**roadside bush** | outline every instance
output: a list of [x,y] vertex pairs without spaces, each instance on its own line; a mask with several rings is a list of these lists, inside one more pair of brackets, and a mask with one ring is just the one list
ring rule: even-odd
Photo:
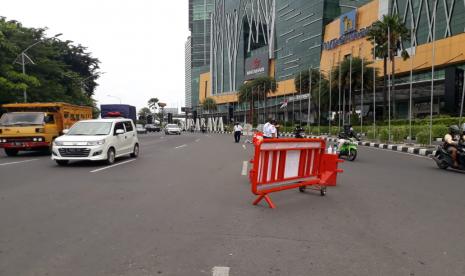
[[429,132],[427,131],[422,131],[416,134],[416,139],[417,143],[422,144],[420,145],[425,145],[429,144]]
[[433,139],[434,138],[442,138],[446,135],[448,131],[448,127],[444,125],[433,125],[432,130]]
[[382,128],[379,132],[379,133],[378,137],[380,141],[384,143],[388,142],[389,138],[389,134],[388,129],[384,128]]
[[396,128],[392,128],[391,132],[392,138],[395,143],[399,143],[403,142],[406,136],[407,136],[407,132],[405,128],[406,127],[394,127]]
[[367,138],[370,139],[375,140],[376,138],[376,133],[372,130],[368,130],[367,133]]

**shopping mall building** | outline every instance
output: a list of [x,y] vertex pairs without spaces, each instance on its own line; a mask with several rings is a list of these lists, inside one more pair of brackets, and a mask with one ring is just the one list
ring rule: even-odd
[[[382,111],[383,99],[383,60],[373,59],[373,45],[366,36],[373,23],[388,14],[398,14],[412,34],[412,39],[400,45],[412,56],[406,60],[396,56],[393,82],[388,85],[392,90],[391,99],[394,104],[391,111],[399,118],[408,116],[410,91],[413,99],[412,111],[417,116],[424,116],[430,112],[431,91],[433,86],[434,113],[453,114],[457,112],[461,96],[463,83],[463,70],[465,66],[465,1],[445,0],[375,0],[371,1],[307,0],[190,0],[191,60],[186,71],[190,73],[190,99],[185,99],[198,114],[202,112],[200,104],[206,97],[213,97],[218,105],[217,113],[230,119],[241,120],[249,107],[247,103],[238,104],[237,91],[243,83],[261,76],[272,76],[277,82],[277,91],[264,100],[258,102],[256,108],[263,110],[261,116],[276,116],[280,119],[306,120],[309,100],[308,94],[297,94],[293,79],[300,73],[311,68],[319,68],[324,76],[343,60],[351,57],[361,57],[378,68],[380,79],[376,82],[375,91],[365,91],[363,99],[364,116],[369,116],[373,109],[373,102],[376,102],[376,110],[379,115]],[[362,104],[361,91],[354,90],[353,95],[359,111]],[[435,82],[431,82],[433,65]],[[280,108],[283,102],[287,103],[287,108]],[[310,110],[315,111],[312,103]]]

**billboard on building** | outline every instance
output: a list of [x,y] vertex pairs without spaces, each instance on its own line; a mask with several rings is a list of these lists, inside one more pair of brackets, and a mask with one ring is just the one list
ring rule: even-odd
[[257,54],[252,57],[246,59],[245,62],[245,80],[249,80],[254,79],[258,77],[265,76],[267,76],[269,71],[269,57],[268,52],[263,53]]
[[355,31],[356,30],[357,10],[355,9],[351,11],[344,14],[340,16],[340,34],[341,36]]

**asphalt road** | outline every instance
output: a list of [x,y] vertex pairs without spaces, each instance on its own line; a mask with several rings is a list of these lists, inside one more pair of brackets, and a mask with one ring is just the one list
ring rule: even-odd
[[49,275],[211,275],[214,267],[228,267],[233,275],[465,275],[465,174],[438,170],[431,160],[404,154],[362,147],[356,162],[342,164],[345,171],[336,187],[329,189],[326,198],[311,192],[303,194],[293,190],[271,195],[278,209],[251,205],[253,199],[247,177],[241,176],[242,162],[251,158],[251,145],[234,144],[232,136],[188,134],[177,136],[151,135],[141,137],[141,156],[137,159],[123,158],[113,167],[87,162],[73,163],[68,167],[59,167],[46,156],[29,154],[14,158],[0,157],[0,276]]

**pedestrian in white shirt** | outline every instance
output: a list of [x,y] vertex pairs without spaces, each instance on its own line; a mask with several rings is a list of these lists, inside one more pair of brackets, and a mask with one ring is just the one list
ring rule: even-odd
[[240,138],[243,130],[242,126],[238,123],[237,122],[234,126],[234,138],[236,143],[239,143],[240,142]]
[[277,136],[277,130],[275,126],[276,125],[276,121],[274,120],[270,120],[264,125],[263,130],[263,134],[264,138],[276,138]]

